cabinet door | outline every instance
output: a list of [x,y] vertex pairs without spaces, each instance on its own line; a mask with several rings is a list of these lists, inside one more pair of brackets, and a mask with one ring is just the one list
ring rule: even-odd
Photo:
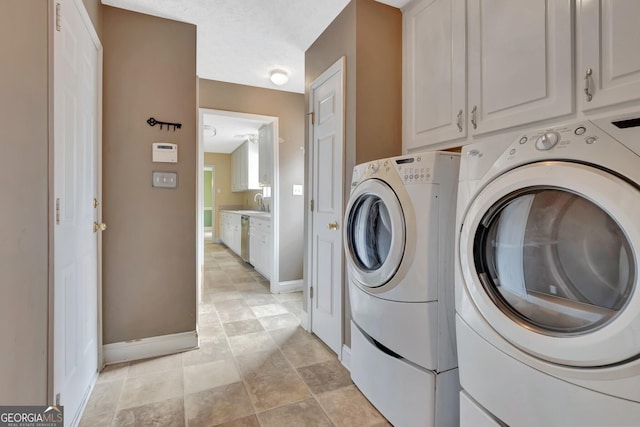
[[263,251],[263,258],[262,256],[264,274],[265,278],[270,279],[272,275],[272,266],[273,262],[272,259],[273,247],[271,237],[270,223],[267,223],[265,230],[264,236]]
[[245,143],[247,146],[247,175],[248,189],[253,190],[260,189],[259,182],[259,146],[257,141],[250,141]]
[[[583,110],[587,110],[623,102],[640,99],[640,55],[638,51],[638,42],[640,38],[640,1],[634,0],[582,0],[578,2],[579,47],[578,76],[580,105]],[[591,96],[589,102],[585,87]],[[586,72],[590,69],[591,73]]]
[[255,269],[258,262],[257,258],[258,254],[258,239],[256,233],[256,227],[254,218],[250,218],[249,235],[249,262]]
[[240,190],[243,191],[248,189],[248,148],[247,141],[241,145],[240,150],[239,162],[240,178]]
[[232,238],[232,249],[237,255],[241,255],[241,228],[240,219],[241,221],[240,215],[233,215]]
[[268,124],[262,126],[259,130],[259,152],[258,156],[259,160],[259,186],[271,186],[272,184],[271,174],[273,161],[272,152],[273,154],[273,124]]
[[231,153],[231,184],[232,192],[237,192],[239,187],[239,166],[238,161],[239,157],[238,153],[238,149],[237,149]]
[[219,235],[221,242],[228,246],[227,229],[227,218],[226,213],[221,213],[220,216],[220,235]]
[[403,106],[404,110],[403,137],[405,151],[418,147],[427,146],[463,137],[467,134],[465,123],[466,111],[465,4],[465,0],[424,0],[413,3],[403,14]]
[[468,55],[470,126],[473,135],[551,118],[571,113],[573,109],[572,56],[572,33],[571,0],[468,0],[468,35],[469,51]]

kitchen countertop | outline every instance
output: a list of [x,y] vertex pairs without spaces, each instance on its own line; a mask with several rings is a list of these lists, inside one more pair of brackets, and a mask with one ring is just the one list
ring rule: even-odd
[[271,218],[271,214],[270,212],[254,210],[223,210],[220,212],[225,212],[234,214],[243,215],[260,218],[269,219]]

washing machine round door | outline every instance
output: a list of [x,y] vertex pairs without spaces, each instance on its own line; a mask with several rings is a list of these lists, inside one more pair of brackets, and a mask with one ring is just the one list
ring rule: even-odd
[[397,196],[390,186],[383,181],[376,179],[368,179],[360,184],[352,193],[346,212],[344,239],[350,275],[362,285],[369,288],[376,288],[384,285],[392,279],[401,264],[405,247],[405,222],[403,212]]
[[548,361],[571,366],[600,366],[618,363],[638,356],[640,352],[640,293],[638,289],[638,268],[640,192],[636,186],[603,170],[582,164],[563,162],[543,162],[517,168],[495,179],[482,189],[467,211],[460,236],[460,260],[468,293],[485,320],[501,335],[513,344],[531,354]]

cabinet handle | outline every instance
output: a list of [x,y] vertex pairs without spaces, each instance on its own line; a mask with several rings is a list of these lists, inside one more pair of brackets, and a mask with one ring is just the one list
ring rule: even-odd
[[337,221],[333,221],[335,222],[328,223],[327,226],[329,230],[336,230],[338,229],[338,225]]
[[471,112],[471,121],[473,128],[473,129],[477,129],[477,121],[476,119],[477,107],[478,106],[474,105]]
[[592,74],[592,70],[591,68],[587,68],[584,79],[584,92],[586,99],[587,102],[590,102],[592,99],[592,95],[589,90],[590,86],[590,78]]
[[462,132],[463,128],[462,127],[462,119],[463,111],[464,110],[460,109],[457,115],[457,125],[459,132]]

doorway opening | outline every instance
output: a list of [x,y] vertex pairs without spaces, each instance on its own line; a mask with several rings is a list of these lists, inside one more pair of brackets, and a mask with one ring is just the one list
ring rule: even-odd
[[[199,113],[198,161],[197,168],[197,250],[198,282],[197,301],[199,306],[202,296],[204,265],[205,224],[205,165],[212,168],[212,191],[211,217],[212,239],[206,242],[220,242],[220,210],[247,210],[268,209],[271,219],[269,260],[271,275],[269,279],[271,292],[276,291],[279,281],[279,247],[278,228],[279,213],[278,174],[278,117],[200,108]],[[264,157],[259,167],[259,185],[232,188],[233,183],[231,154],[244,144],[261,144],[269,155]],[[262,197],[254,196],[260,193]]]

